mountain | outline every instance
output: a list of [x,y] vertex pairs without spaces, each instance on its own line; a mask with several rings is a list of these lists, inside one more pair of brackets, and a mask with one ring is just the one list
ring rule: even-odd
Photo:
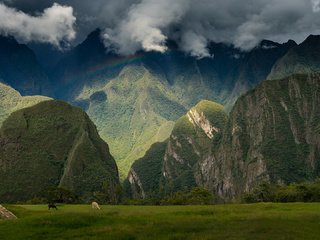
[[283,57],[279,59],[273,67],[268,77],[269,80],[276,79],[280,79],[289,76],[293,74],[308,74],[320,71],[320,60],[319,56],[320,50],[320,36],[316,35],[310,35],[306,40],[299,45],[296,46],[291,49]]
[[237,78],[235,86],[229,99],[231,99],[224,104],[226,109],[230,111],[235,102],[241,94],[245,93],[249,90],[256,87],[260,83],[265,80],[274,66],[276,62],[280,59],[286,54],[293,48],[298,45],[293,40],[289,40],[288,42],[281,44],[273,42],[274,41],[263,40],[259,45],[246,54],[243,58],[235,76]]
[[112,154],[116,157],[122,178],[125,178],[133,161],[144,155],[146,150],[154,143],[163,141],[169,136],[174,124],[174,121],[186,111],[185,107],[179,103],[179,99],[166,82],[151,73],[144,66],[126,66],[121,72],[118,77],[102,85],[93,86],[84,88],[76,100],[82,102],[88,102],[87,112],[93,121],[97,124],[100,135],[109,143]]
[[147,52],[139,52],[132,56],[123,57],[111,52],[105,48],[100,37],[101,32],[98,28],[82,43],[66,54],[57,65],[51,77],[55,83],[55,96],[85,109],[98,128],[101,137],[110,144],[112,153],[119,164],[121,178],[125,178],[132,163],[137,159],[142,157],[153,143],[164,140],[170,136],[174,121],[184,114],[193,106],[203,99],[207,99],[225,105],[228,111],[239,95],[255,86],[266,78],[275,62],[296,44],[291,41],[284,44],[279,44],[268,41],[264,41],[256,48],[249,52],[242,52],[229,45],[218,43],[211,43],[209,47],[214,57],[201,59],[189,56],[179,50],[174,41],[167,41],[169,50],[165,53]]
[[204,159],[206,155],[213,151],[220,140],[222,132],[227,121],[227,116],[222,105],[208,101],[201,101],[194,107],[189,110],[188,113],[177,121],[171,135],[165,152],[162,172],[164,177],[163,184],[166,192],[174,192],[184,190],[191,190],[191,188],[197,186],[199,182],[202,182],[202,178],[207,176],[200,176],[196,173],[199,171],[198,164]]
[[[184,117],[177,122],[163,155],[156,155],[153,160],[160,164],[161,173],[155,176],[160,176],[158,188],[152,189],[154,193],[169,190],[168,193],[180,190],[189,190],[182,187],[189,188],[193,185],[202,186],[212,191],[218,198],[228,201],[240,197],[243,193],[251,190],[263,182],[286,184],[296,182],[312,180],[320,176],[320,127],[319,123],[320,115],[320,109],[316,106],[320,105],[320,74],[310,74],[308,75],[294,75],[281,80],[263,82],[258,87],[239,98],[233,108],[227,121],[223,120],[218,127],[214,121],[219,119],[218,115],[211,115],[208,125],[203,118],[198,121],[194,120],[192,110]],[[150,155],[156,149],[150,149],[145,157],[139,160],[133,165],[128,178],[133,196],[146,197],[148,189],[144,189],[145,182],[143,180],[148,172],[147,168],[149,159],[153,159]],[[194,126],[200,127],[196,122],[200,123],[203,136],[208,130],[217,128],[223,130],[216,132],[216,137],[207,138],[205,142],[198,142],[201,137],[195,137]],[[225,119],[221,106],[219,111],[214,111],[220,114],[220,119]],[[145,165],[144,170],[140,171],[141,165]],[[177,133],[177,127],[179,131],[181,138]]]
[[28,48],[30,48],[34,53],[38,62],[42,65],[41,66],[46,73],[47,75],[51,75],[53,71],[57,64],[61,59],[63,57],[69,52],[70,48],[67,46],[64,47],[63,44],[60,49],[48,43],[38,43],[32,42],[27,44]]
[[4,84],[0,83],[0,127],[5,119],[13,112],[18,110],[24,108],[30,107],[39,103],[43,101],[51,100],[52,99],[47,97],[41,96],[21,96],[21,94],[17,91],[10,87]]
[[126,191],[136,197],[144,198],[152,194],[159,193],[160,188],[163,194],[179,191],[186,191],[198,185],[206,176],[198,176],[199,168],[199,163],[203,161],[206,155],[210,154],[218,145],[220,141],[222,132],[227,122],[227,116],[222,105],[209,101],[201,101],[185,115],[177,120],[170,137],[166,142],[154,144],[143,158],[136,161],[131,167],[125,186]]
[[44,197],[48,189],[54,187],[60,187],[73,192],[88,202],[96,192],[103,192],[113,201],[116,197],[116,188],[119,183],[117,167],[113,158],[109,152],[108,146],[99,136],[95,126],[84,111],[61,101],[50,100],[13,112],[4,122],[0,130],[0,202],[9,202],[25,201],[37,197]]
[[8,37],[0,36],[0,82],[4,83],[16,89],[23,95],[35,95],[39,94],[46,95],[50,94],[50,82],[45,72],[37,60],[35,55],[33,51],[24,44],[20,44],[12,37]]
[[254,90],[246,94],[238,100],[230,114],[229,122],[223,137],[221,146],[216,157],[211,159],[209,168],[211,173],[207,185],[216,190],[218,195],[230,198],[237,196],[245,191],[249,191],[263,181],[285,184],[315,179],[320,173],[319,151],[320,141],[319,122],[320,112],[317,106],[320,102],[320,80],[319,75],[295,75],[278,81],[265,81]]

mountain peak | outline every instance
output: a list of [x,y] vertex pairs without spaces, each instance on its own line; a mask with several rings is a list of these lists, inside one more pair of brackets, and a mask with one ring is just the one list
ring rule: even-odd
[[275,48],[280,46],[280,44],[272,41],[270,40],[262,40],[259,45],[259,47],[263,48],[263,49],[267,48],[265,49]]
[[306,39],[302,44],[319,44],[320,42],[320,35],[309,35]]
[[319,64],[320,62],[318,54],[320,49],[320,35],[310,35],[305,41],[298,45],[294,47],[274,65],[267,79],[279,79],[287,77],[294,74],[308,74],[316,72],[320,72]]
[[285,43],[284,44],[292,46],[296,46],[298,44],[293,40],[291,39],[289,40]]

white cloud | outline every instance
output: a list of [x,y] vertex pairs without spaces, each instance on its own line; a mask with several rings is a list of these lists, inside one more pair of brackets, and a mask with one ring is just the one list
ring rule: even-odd
[[84,36],[95,28],[100,27],[105,30],[104,39],[107,46],[122,54],[132,54],[139,50],[154,51],[162,52],[166,50],[165,42],[168,38],[175,40],[181,49],[190,54],[199,57],[205,57],[210,56],[205,46],[209,41],[230,43],[245,50],[255,47],[261,40],[266,39],[282,42],[292,39],[300,43],[310,34],[320,34],[320,0],[197,0],[80,0],[9,0],[8,4],[33,12],[42,10],[45,6],[51,6],[52,2],[67,3],[74,8],[78,18],[77,27],[80,36]]
[[164,33],[168,27],[179,22],[187,10],[188,8],[188,0],[177,0],[173,1],[169,0],[142,0],[140,3],[132,5],[125,18],[121,20],[119,24],[113,29],[107,29],[104,35],[108,46],[111,41],[121,54],[132,54],[141,49],[141,48],[147,51],[153,51],[164,52],[167,50],[165,44],[167,37]]
[[207,50],[207,45],[208,43],[206,38],[194,32],[190,31],[187,31],[182,34],[180,45],[180,46],[182,50],[188,53],[192,56],[200,58],[209,57],[214,57],[212,56],[211,56],[208,49]]
[[266,39],[283,42],[289,39],[293,39],[299,42],[306,38],[311,33],[316,34],[320,33],[320,15],[315,13],[318,9],[320,0],[208,0],[195,1],[189,0],[178,0],[174,1],[166,0],[141,0],[138,4],[134,4],[129,7],[127,11],[123,11],[122,19],[106,30],[105,38],[107,46],[111,45],[122,54],[132,54],[136,51],[142,49],[149,51],[157,51],[162,52],[166,50],[165,43],[166,39],[170,38],[176,40],[182,50],[194,56],[201,58],[210,56],[207,49],[207,43],[211,41],[218,42],[224,42],[232,44],[244,50],[248,50],[256,46],[261,40]]
[[72,40],[76,37],[76,33],[74,27],[76,19],[73,14],[73,7],[63,6],[55,3],[52,7],[46,9],[40,14],[36,16],[32,16],[0,3],[0,34],[12,35],[25,41],[29,41],[50,43],[58,47],[60,46],[61,42],[68,42]]
[[311,0],[312,6],[314,12],[320,12],[320,0]]

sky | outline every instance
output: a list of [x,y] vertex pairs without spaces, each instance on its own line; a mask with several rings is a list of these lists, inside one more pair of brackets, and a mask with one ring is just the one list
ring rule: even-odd
[[84,39],[87,34],[98,27],[102,29],[102,39],[108,49],[123,55],[130,55],[139,50],[166,52],[166,39],[172,39],[177,42],[181,50],[193,56],[201,58],[210,56],[207,46],[210,41],[227,43],[244,50],[249,50],[256,46],[261,40],[266,39],[285,43],[289,38],[301,43],[309,34],[320,34],[320,0],[168,0],[30,0],[0,0],[0,35],[12,35],[21,41],[50,43],[58,48],[69,44],[73,45]]

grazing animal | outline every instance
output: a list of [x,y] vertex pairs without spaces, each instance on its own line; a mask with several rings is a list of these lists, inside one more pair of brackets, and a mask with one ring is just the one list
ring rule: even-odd
[[93,203],[92,201],[91,207],[92,205],[92,209],[99,209],[100,210],[99,204],[98,203],[94,201]]
[[50,208],[57,210],[58,210],[55,204],[51,203],[52,204],[48,204],[48,210],[52,209]]

